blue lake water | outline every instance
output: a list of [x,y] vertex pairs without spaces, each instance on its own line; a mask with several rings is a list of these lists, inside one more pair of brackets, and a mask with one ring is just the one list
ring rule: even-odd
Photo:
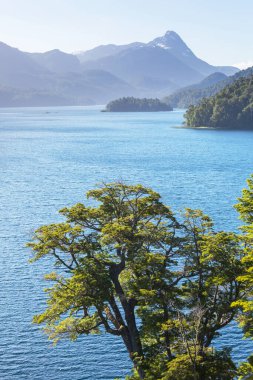
[[[233,231],[238,225],[237,214],[232,207],[245,184],[245,180],[253,171],[253,133],[203,130],[188,130],[177,128],[183,121],[183,111],[175,111],[171,113],[115,114],[101,113],[98,108],[70,107],[66,108],[30,108],[0,109],[0,165],[1,171],[0,206],[0,379],[17,380],[25,379],[34,380],[73,380],[96,379],[110,380],[127,375],[130,367],[124,347],[118,339],[107,335],[82,337],[76,343],[62,342],[54,348],[37,327],[31,324],[32,315],[42,310],[45,302],[43,275],[51,270],[50,262],[42,261],[32,265],[28,263],[29,251],[23,246],[31,237],[34,229],[40,225],[60,220],[57,210],[64,206],[84,201],[84,193],[101,181],[113,181],[121,179],[150,186],[161,194],[164,201],[176,211],[186,207],[201,208],[213,217],[218,227]],[[245,358],[253,349],[251,341],[241,341],[240,331],[232,324],[217,341],[217,345],[230,345],[237,361]]]

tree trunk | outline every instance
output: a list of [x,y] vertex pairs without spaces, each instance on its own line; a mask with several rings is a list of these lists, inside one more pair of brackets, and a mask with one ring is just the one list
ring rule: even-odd
[[[164,333],[164,335],[166,346],[167,356],[169,361],[172,360],[172,353],[170,347],[170,337],[168,332],[167,329]],[[169,315],[167,306],[164,302],[163,306],[164,316],[164,320],[166,323],[169,318]]]
[[143,352],[142,345],[138,329],[136,324],[135,311],[134,311],[136,303],[134,299],[127,299],[119,280],[119,274],[117,268],[112,266],[110,269],[110,275],[114,285],[116,293],[119,298],[121,304],[123,308],[125,316],[125,322],[126,322],[124,330],[122,337],[130,357],[139,376],[141,380],[145,379],[145,373],[143,368],[139,361],[143,359]]

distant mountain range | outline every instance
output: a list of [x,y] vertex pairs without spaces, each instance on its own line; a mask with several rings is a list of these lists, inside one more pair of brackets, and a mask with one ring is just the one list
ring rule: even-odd
[[245,78],[253,74],[253,68],[249,68],[236,73],[231,76],[227,76],[222,73],[214,73],[207,77],[203,80],[196,84],[182,88],[176,91],[163,99],[164,102],[176,108],[187,108],[191,105],[196,105],[201,102],[203,98],[207,98],[215,95],[220,91],[226,86],[234,82],[240,78]]
[[147,44],[136,42],[126,45],[109,45],[99,46],[91,50],[74,54],[68,54],[56,49],[45,53],[26,53],[0,42],[0,106],[78,105],[103,104],[121,96],[156,97],[162,97],[170,94],[180,88],[199,82],[209,75],[218,71],[230,76],[239,70],[237,68],[224,66],[218,67],[210,65],[197,57],[193,53],[176,33],[169,31],[162,37],[157,38]]

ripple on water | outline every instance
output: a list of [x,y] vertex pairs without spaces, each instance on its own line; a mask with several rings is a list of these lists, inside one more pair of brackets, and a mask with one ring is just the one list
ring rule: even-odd
[[[83,201],[85,192],[101,181],[125,180],[142,183],[160,192],[164,200],[176,210],[181,209],[185,206],[200,208],[213,216],[219,228],[234,229],[238,226],[236,214],[232,207],[253,168],[253,135],[249,132],[232,132],[198,131],[172,128],[182,122],[182,112],[138,114],[105,114],[96,109],[70,108],[49,108],[0,110],[0,156],[1,176],[0,199],[0,265],[1,269],[0,304],[0,356],[0,378],[4,380],[70,380],[112,380],[117,377],[124,377],[129,371],[131,366],[122,343],[114,337],[102,335],[81,338],[75,343],[63,342],[54,348],[37,327],[31,324],[32,316],[42,310],[45,305],[43,274],[52,270],[47,260],[32,265],[28,264],[29,252],[23,246],[31,238],[33,230],[40,225],[60,220],[57,210],[64,206]],[[217,346],[231,345],[236,360],[244,359],[252,350],[252,341],[241,341],[241,332],[232,323],[217,341]]]

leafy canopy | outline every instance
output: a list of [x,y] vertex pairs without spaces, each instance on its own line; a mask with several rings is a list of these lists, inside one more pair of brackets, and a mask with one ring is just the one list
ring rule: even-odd
[[[53,260],[55,270],[45,277],[49,282],[47,308],[40,314],[34,317],[34,322],[43,325],[50,339],[56,342],[64,337],[73,340],[84,334],[109,333],[119,337],[123,342],[133,364],[132,379],[169,380],[178,372],[181,379],[233,379],[235,367],[227,351],[215,351],[212,346],[213,339],[219,335],[220,330],[237,317],[241,306],[240,302],[245,292],[245,283],[238,280],[244,275],[243,259],[245,252],[237,235],[229,232],[216,232],[211,219],[199,210],[186,209],[179,221],[169,207],[163,204],[159,194],[141,185],[132,186],[121,183],[108,183],[87,193],[89,205],[80,203],[60,211],[65,221],[40,227],[29,244],[34,253],[33,261],[46,257]],[[223,362],[223,372],[217,376]]]

